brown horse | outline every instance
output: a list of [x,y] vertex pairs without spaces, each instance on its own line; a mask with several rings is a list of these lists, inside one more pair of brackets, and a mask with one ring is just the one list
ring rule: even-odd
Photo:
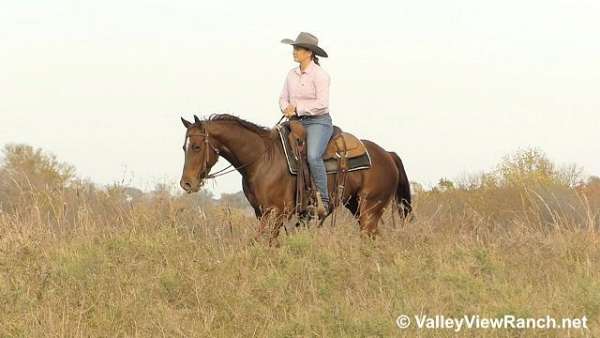
[[[280,227],[294,215],[296,182],[296,177],[289,173],[284,152],[276,129],[263,127],[229,114],[214,114],[202,121],[195,114],[193,123],[181,118],[186,130],[184,146],[185,160],[180,186],[188,193],[199,191],[206,178],[213,178],[216,174],[208,174],[221,155],[242,174],[243,191],[259,220],[259,226],[256,240],[260,237],[267,227],[271,225],[269,240],[270,245],[278,238]],[[400,159],[395,153],[388,152],[373,142],[366,140],[362,140],[370,155],[372,163],[372,168],[349,172],[341,201],[357,218],[362,232],[374,238],[377,233],[377,226],[386,206],[393,200],[400,206],[400,215],[405,217],[410,210],[410,187]],[[328,176],[329,192],[334,191],[333,173]]]
[[396,203],[399,209],[400,214],[402,218],[407,219],[414,220],[414,213],[412,213],[411,194],[410,187],[410,183],[405,171],[403,164],[398,154],[394,152],[388,152],[392,159],[396,164],[399,175],[399,184],[397,185],[396,198]]

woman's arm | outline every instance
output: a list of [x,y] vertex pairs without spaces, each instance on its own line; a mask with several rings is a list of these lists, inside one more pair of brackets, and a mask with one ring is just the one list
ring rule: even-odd
[[284,85],[279,98],[279,103],[280,109],[282,113],[286,110],[285,109],[289,104],[289,96],[287,83],[288,81],[286,76],[285,82],[284,80]]
[[329,95],[330,77],[328,73],[324,72],[319,72],[316,76],[314,80],[314,84],[316,89],[316,99],[299,99],[296,104],[296,111],[298,116],[305,115],[318,115],[327,112],[329,107]]

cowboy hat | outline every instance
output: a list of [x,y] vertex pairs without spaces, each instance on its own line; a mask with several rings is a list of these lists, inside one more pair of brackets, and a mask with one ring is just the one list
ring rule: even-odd
[[300,32],[295,40],[290,39],[286,38],[281,40],[281,43],[289,44],[292,45],[306,48],[313,51],[316,55],[324,57],[328,57],[327,53],[323,49],[318,46],[318,38],[315,36],[307,32]]

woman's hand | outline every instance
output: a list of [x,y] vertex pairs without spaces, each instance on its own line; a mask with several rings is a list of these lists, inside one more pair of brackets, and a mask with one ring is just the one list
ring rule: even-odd
[[288,119],[297,114],[295,112],[296,107],[291,104],[289,104],[286,108],[284,112],[283,113]]

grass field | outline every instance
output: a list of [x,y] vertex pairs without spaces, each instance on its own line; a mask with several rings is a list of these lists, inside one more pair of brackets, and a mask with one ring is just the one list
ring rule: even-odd
[[[380,226],[381,236],[374,242],[361,237],[356,222],[344,210],[336,225],[282,232],[280,248],[249,244],[257,223],[245,207],[162,190],[142,194],[118,185],[102,188],[75,178],[72,168],[43,153],[25,146],[6,147],[0,176],[0,336],[86,336],[293,337],[457,337],[600,336],[600,184],[598,178],[577,179],[576,170],[558,169],[537,151],[523,152],[505,159],[494,172],[480,174],[458,183],[443,178],[436,188],[425,190],[415,185],[415,222],[393,224],[389,210]],[[408,329],[399,329],[395,319],[402,314],[456,317],[467,315],[494,318],[509,314],[519,317],[587,318],[588,329],[461,329],[416,329],[414,321]]]

